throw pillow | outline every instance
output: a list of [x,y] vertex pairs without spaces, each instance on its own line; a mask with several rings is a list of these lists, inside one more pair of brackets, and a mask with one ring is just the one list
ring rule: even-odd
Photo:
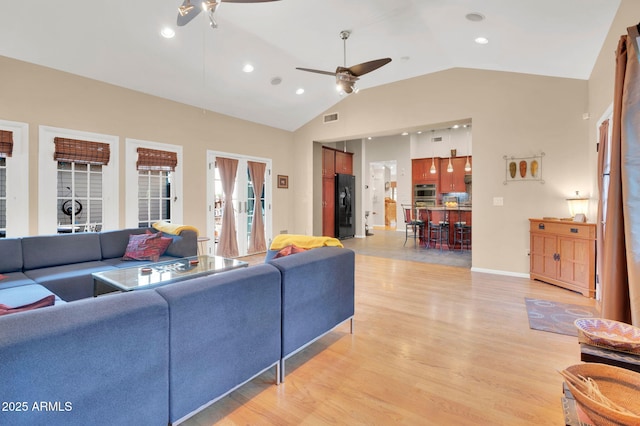
[[158,234],[161,236],[158,238],[153,240],[155,243],[159,251],[159,256],[161,256],[165,253],[169,246],[173,241],[173,239],[168,237],[164,237],[161,232],[154,233],[147,229],[146,234],[149,235],[153,235]]
[[294,245],[290,245],[285,247],[278,251],[278,253],[274,256],[274,260],[276,258],[284,257],[293,254],[300,253],[306,251],[306,249],[298,247],[299,246]]
[[35,302],[13,308],[3,304],[0,304],[0,316],[8,314],[26,311],[36,309],[42,307],[49,306],[53,306],[55,302],[55,295],[49,295]]
[[155,262],[159,260],[159,249],[155,240],[160,238],[161,234],[140,234],[136,235],[130,235],[128,244],[123,257],[123,260],[149,260]]

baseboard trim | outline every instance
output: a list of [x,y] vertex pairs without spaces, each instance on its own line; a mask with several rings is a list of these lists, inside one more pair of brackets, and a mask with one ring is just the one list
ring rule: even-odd
[[483,268],[479,268],[473,267],[471,269],[472,272],[477,272],[491,274],[509,276],[530,279],[530,278],[529,274],[513,272],[509,271],[495,270]]

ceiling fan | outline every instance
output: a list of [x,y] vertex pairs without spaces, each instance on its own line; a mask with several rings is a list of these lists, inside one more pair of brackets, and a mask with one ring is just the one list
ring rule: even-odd
[[201,3],[201,8],[196,6],[191,3],[191,0],[184,0],[183,4],[178,9],[177,26],[183,26],[188,23],[203,10],[208,13],[209,20],[211,28],[217,28],[217,24],[213,17],[214,13],[221,2],[236,3],[254,3],[275,1],[279,0],[203,0]]
[[358,79],[363,75],[373,71],[391,62],[391,58],[386,58],[374,60],[349,67],[346,66],[346,41],[349,37],[351,32],[347,30],[340,31],[340,36],[343,41],[344,49],[344,66],[338,66],[335,72],[324,71],[297,67],[296,69],[309,72],[335,76],[336,78],[337,90],[349,94],[355,91],[357,94],[358,90],[355,84]]

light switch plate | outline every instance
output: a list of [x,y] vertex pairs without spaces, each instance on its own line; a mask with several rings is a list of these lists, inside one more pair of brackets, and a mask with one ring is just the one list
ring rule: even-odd
[[493,197],[493,205],[496,206],[503,206],[503,197]]

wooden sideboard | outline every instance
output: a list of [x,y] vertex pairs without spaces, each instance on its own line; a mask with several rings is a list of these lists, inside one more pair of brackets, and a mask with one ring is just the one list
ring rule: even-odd
[[592,223],[587,223],[549,219],[530,219],[530,278],[546,282],[583,294],[588,297],[595,297],[595,267],[596,245],[596,225]]

